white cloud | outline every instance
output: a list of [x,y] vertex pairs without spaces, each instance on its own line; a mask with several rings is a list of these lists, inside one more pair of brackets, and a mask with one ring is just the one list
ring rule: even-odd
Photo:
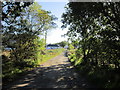
[[50,32],[48,32],[47,41],[48,45],[50,42],[51,44],[54,43],[60,42],[68,39],[66,38],[68,37],[61,37],[61,35],[63,35],[67,33],[67,29],[61,30],[63,29],[56,28],[58,29],[53,30]]

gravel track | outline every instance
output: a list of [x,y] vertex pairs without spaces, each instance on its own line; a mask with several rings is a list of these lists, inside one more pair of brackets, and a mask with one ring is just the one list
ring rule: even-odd
[[86,83],[85,79],[82,78],[76,73],[74,68],[70,63],[64,53],[60,54],[62,55],[57,56],[52,59],[49,60],[38,67],[31,71],[26,75],[21,78],[21,79],[14,82],[7,86],[2,87],[4,88],[14,89],[33,88],[91,88],[91,86],[90,86]]

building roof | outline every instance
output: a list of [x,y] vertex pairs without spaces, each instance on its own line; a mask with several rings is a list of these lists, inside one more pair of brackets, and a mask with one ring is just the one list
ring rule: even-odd
[[59,47],[59,45],[55,44],[48,44],[47,47]]

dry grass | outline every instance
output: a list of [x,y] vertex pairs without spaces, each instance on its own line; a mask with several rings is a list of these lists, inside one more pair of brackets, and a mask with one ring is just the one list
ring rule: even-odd
[[10,55],[10,51],[4,50],[6,51],[2,51],[2,53],[0,55],[10,56],[8,55]]

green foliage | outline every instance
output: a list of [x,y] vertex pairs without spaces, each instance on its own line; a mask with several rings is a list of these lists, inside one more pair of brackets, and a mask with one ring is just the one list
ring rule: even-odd
[[[3,50],[6,48],[10,48],[9,54],[3,55],[2,59],[3,59],[2,67],[4,68],[3,71],[3,82],[9,80],[13,80],[18,73],[21,73],[25,71],[34,67],[37,67],[44,58],[46,56],[45,47],[45,40],[40,38],[40,34],[41,35],[48,29],[55,27],[55,23],[52,21],[56,18],[53,16],[49,14],[51,13],[45,10],[41,9],[41,7],[38,3],[28,2],[3,2],[2,6],[4,10],[2,12],[2,22],[3,30],[2,28],[3,41],[2,39]],[[3,52],[5,52],[4,50]]]
[[71,44],[68,45],[68,50],[73,50],[74,48],[75,47]]
[[28,15],[30,19],[30,15],[32,18],[31,23],[34,27],[36,29],[39,31],[43,31],[41,30],[45,31],[49,29],[57,27],[56,26],[56,25],[53,21],[53,20],[58,19],[54,16],[49,14],[51,13],[40,8],[43,6],[41,6],[36,2],[35,2],[31,5],[30,5],[28,10],[26,11],[29,12],[29,15]]
[[[111,87],[120,87],[120,86],[118,86],[120,83],[115,83],[119,81],[120,81],[120,78],[116,78],[118,79],[108,83],[109,80],[112,80],[110,78],[111,77],[115,79],[116,75],[120,75],[118,73],[114,74],[112,73],[115,71],[119,71],[120,67],[120,55],[119,57],[120,51],[120,47],[119,49],[120,43],[120,33],[120,25],[119,20],[120,22],[120,2],[114,2],[116,3],[110,2],[94,2],[90,3],[82,2],[69,2],[66,7],[66,11],[63,15],[63,20],[62,18],[63,25],[62,27],[64,28],[68,26],[69,30],[67,33],[67,34],[73,45],[78,47],[75,53],[70,55],[72,56],[69,56],[76,66],[79,67],[82,72],[82,73],[86,73],[87,76],[92,79],[91,81],[96,83],[95,80],[98,81],[98,86],[106,87],[110,87],[108,85],[112,85]],[[106,78],[109,74],[111,74],[110,76],[109,78]],[[102,76],[102,72],[104,73]],[[112,64],[112,69],[111,67]]]
[[62,41],[58,43],[55,44],[57,44],[64,48],[67,44],[68,46],[68,42],[66,41]]

